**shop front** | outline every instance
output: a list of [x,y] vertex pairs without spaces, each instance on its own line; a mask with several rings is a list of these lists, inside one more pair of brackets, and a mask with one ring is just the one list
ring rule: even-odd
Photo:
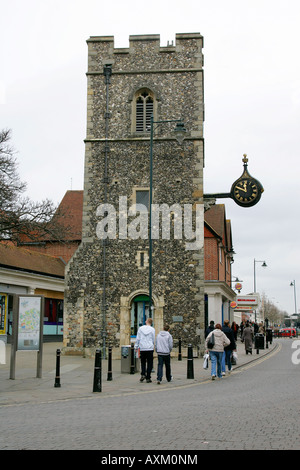
[[44,312],[43,335],[47,339],[53,337],[58,339],[62,339],[63,333],[63,311],[64,297],[63,292],[51,291],[43,289],[35,289],[35,295],[43,295],[45,300]]
[[63,279],[46,278],[30,273],[13,272],[13,270],[5,270],[0,268],[0,304],[0,338],[5,342],[10,342],[10,338],[12,334],[13,310],[13,301],[14,295],[40,295],[44,297],[45,303],[43,331],[44,340],[54,339],[60,341],[63,336],[63,315],[64,293],[64,283]]

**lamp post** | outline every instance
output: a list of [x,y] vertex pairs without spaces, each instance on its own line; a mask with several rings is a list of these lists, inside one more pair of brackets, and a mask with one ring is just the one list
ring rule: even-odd
[[296,296],[296,287],[295,280],[293,281],[291,281],[290,286],[293,286],[294,288],[294,297],[295,309],[295,313],[297,316],[297,311]]
[[256,293],[256,263],[262,263],[262,265],[261,266],[265,268],[266,266],[267,268],[267,265],[265,261],[257,260],[254,259],[254,293]]
[[154,124],[170,123],[171,122],[177,123],[174,131],[176,140],[181,144],[183,142],[186,131],[184,124],[182,120],[164,120],[154,121],[153,115],[151,115],[150,124],[150,176],[149,199],[149,314],[152,318],[152,208],[153,176],[153,146],[154,128]]
[[[257,260],[254,259],[254,293],[256,293],[256,263],[262,263],[262,265],[261,266],[265,268],[266,266],[267,268],[267,265],[265,261]],[[255,312],[255,323],[257,319],[256,314],[256,309]]]

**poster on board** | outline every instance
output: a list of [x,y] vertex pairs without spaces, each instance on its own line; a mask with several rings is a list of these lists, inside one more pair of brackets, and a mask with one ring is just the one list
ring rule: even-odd
[[7,304],[7,295],[5,294],[0,294],[0,335],[5,335],[6,331],[6,322]]
[[17,349],[20,350],[40,350],[40,331],[42,327],[41,320],[42,322],[42,297],[34,296],[19,296],[19,302],[18,309],[19,313],[18,318],[18,331],[17,338],[18,336]]

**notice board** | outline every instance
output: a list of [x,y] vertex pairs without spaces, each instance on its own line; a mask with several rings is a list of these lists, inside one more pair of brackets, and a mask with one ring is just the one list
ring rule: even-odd
[[17,350],[40,350],[41,332],[43,319],[42,314],[42,297],[36,296],[19,296],[18,315],[18,333]]

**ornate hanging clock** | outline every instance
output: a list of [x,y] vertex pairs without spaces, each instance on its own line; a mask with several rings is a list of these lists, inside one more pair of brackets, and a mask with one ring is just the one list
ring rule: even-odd
[[264,190],[260,182],[249,174],[247,167],[248,167],[248,159],[246,154],[243,154],[243,160],[244,168],[243,173],[232,185],[230,193],[226,193],[204,194],[204,198],[207,202],[208,208],[211,203],[214,199],[221,198],[231,198],[239,205],[243,207],[250,207],[255,205],[259,201]]
[[240,178],[235,181],[232,185],[230,194],[231,196],[237,204],[243,207],[250,207],[256,204],[260,199],[261,195],[264,190],[260,182],[249,174],[247,167],[248,161],[247,155],[245,153],[243,157],[244,169],[243,173]]

